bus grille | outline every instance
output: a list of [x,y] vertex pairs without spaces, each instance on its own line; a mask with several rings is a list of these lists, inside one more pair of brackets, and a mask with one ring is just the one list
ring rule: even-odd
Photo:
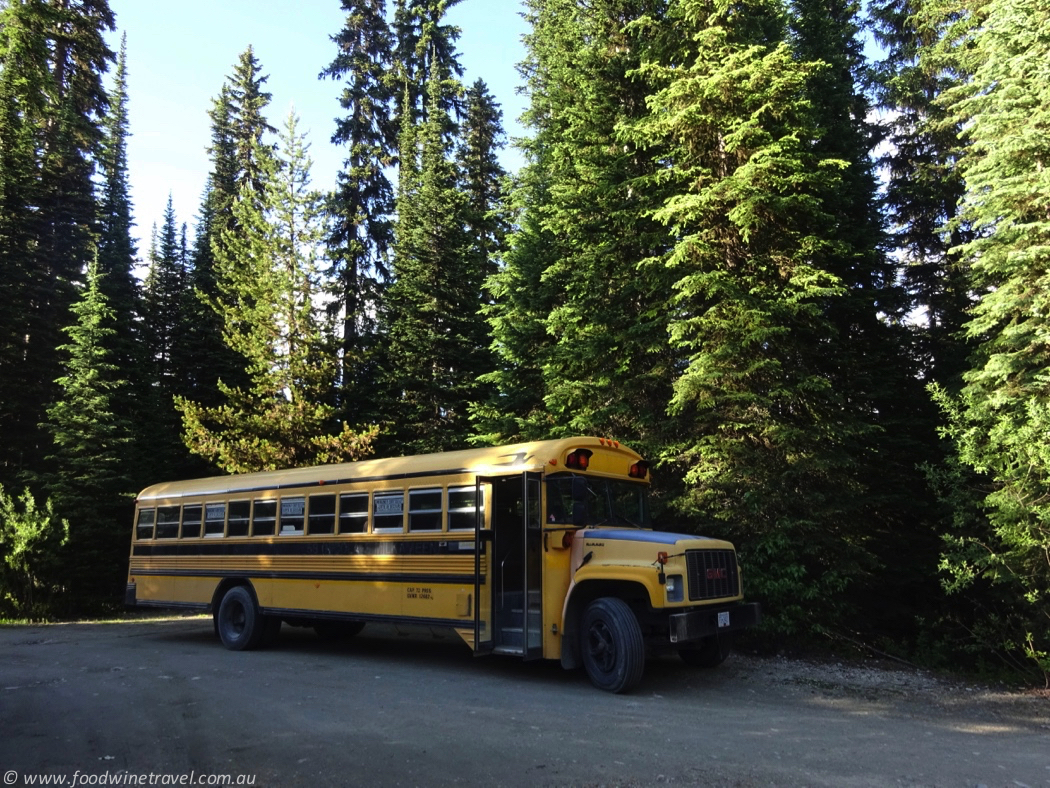
[[737,596],[739,587],[737,564],[734,550],[691,550],[686,552],[689,600],[693,601]]

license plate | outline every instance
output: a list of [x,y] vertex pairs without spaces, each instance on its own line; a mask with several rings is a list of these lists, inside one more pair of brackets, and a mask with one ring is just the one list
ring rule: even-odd
[[730,612],[719,612],[718,615],[718,620],[717,624],[719,628],[730,627]]

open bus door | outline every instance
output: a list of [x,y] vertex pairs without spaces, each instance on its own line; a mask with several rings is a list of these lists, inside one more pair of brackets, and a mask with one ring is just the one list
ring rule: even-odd
[[493,554],[492,547],[493,531],[485,528],[485,505],[483,496],[486,483],[490,485],[495,481],[489,477],[477,476],[476,480],[475,499],[475,519],[474,614],[474,655],[490,654],[494,649],[493,602],[490,561],[485,560]]
[[475,613],[475,653],[497,653],[519,655],[526,659],[542,658],[543,645],[542,626],[542,549],[541,474],[532,471],[496,477],[477,477],[479,501],[482,483],[489,485],[490,528],[486,531],[480,514],[476,527],[477,545],[485,544],[485,560],[477,551],[475,562],[475,591],[478,602]]

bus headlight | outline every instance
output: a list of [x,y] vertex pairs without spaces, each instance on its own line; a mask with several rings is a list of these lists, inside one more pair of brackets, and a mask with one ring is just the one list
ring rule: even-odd
[[665,586],[668,602],[679,602],[683,601],[684,595],[684,590],[683,577],[680,575],[667,575]]

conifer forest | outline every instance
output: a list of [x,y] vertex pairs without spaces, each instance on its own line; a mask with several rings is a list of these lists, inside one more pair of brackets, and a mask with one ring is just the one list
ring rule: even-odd
[[526,58],[518,65],[528,100],[520,171],[503,170],[503,111],[483,80],[467,84],[447,10],[459,0],[341,0],[344,25],[317,43],[319,78],[341,86],[330,134],[344,159],[331,193],[317,192],[298,119],[272,115],[266,68],[249,45],[216,81],[210,112],[209,177],[195,217],[177,217],[171,205],[145,248],[137,248],[129,189],[126,41],[106,0],[0,0],[0,617],[69,618],[120,607],[136,492],[159,481],[578,435],[614,437],[652,461],[657,526],[733,540],[744,570],[745,596],[765,610],[758,646],[773,650],[799,643],[860,647],[935,667],[1006,671],[1042,686],[1050,670],[1050,0],[632,0],[524,0]]

